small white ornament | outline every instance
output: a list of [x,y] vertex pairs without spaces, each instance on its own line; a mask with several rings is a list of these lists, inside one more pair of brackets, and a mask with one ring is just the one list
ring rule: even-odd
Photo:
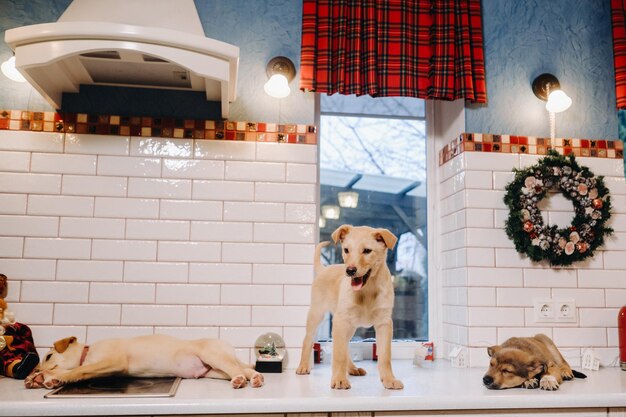
[[524,184],[526,188],[533,188],[536,184],[536,179],[534,176],[530,176],[525,179]]
[[450,352],[449,357],[451,361],[452,367],[457,368],[467,368],[466,357],[466,348],[459,346],[457,346]]
[[595,356],[592,348],[586,348],[583,354],[582,361],[582,369],[592,370],[596,371],[599,370],[600,360]]

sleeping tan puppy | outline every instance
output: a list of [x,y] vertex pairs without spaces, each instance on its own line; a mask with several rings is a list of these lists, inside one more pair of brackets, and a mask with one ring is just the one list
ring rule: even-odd
[[503,389],[516,387],[533,388],[539,387],[545,390],[557,390],[564,380],[570,380],[574,378],[587,378],[584,374],[573,370],[562,356],[551,339],[544,334],[538,334],[533,337],[510,338],[501,345],[492,346],[488,348],[488,353],[491,358],[489,368],[483,379],[484,385],[490,389]]
[[351,387],[347,375],[365,375],[365,370],[356,367],[349,357],[348,345],[357,328],[375,326],[379,374],[384,387],[390,389],[403,389],[403,383],[394,377],[391,366],[391,343],[393,331],[392,318],[392,311],[394,303],[394,289],[391,276],[386,263],[387,250],[394,247],[397,239],[389,230],[342,225],[330,235],[335,243],[341,242],[344,264],[332,265],[324,268],[320,262],[321,249],[330,242],[320,243],[316,248],[314,262],[316,277],[312,285],[311,304],[307,317],[306,334],[303,342],[301,359],[296,374],[309,374],[311,369],[310,359],[312,346],[317,328],[326,313],[330,311],[333,315],[332,337],[333,341],[332,370],[331,387],[337,389],[347,389]]
[[229,379],[233,388],[244,388],[249,380],[253,388],[263,386],[264,378],[250,366],[242,363],[236,358],[233,348],[224,341],[213,339],[185,340],[163,335],[147,335],[126,339],[111,339],[99,341],[90,346],[78,343],[76,337],[65,338],[54,343],[54,347],[46,354],[41,364],[25,379],[25,387],[30,388],[46,388],[51,389],[64,384],[93,378],[119,375],[137,377],[162,377],[173,376],[185,378],[201,378],[205,377],[223,379]]

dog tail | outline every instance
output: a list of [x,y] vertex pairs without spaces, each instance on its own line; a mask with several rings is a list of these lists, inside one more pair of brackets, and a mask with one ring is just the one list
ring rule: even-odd
[[324,268],[324,266],[322,265],[320,260],[322,248],[329,245],[331,243],[328,241],[323,241],[325,242],[321,242],[316,246],[315,250],[314,259],[314,270],[316,275],[320,273]]
[[583,373],[579,372],[575,370],[572,370],[572,372],[575,378],[584,379],[588,377]]

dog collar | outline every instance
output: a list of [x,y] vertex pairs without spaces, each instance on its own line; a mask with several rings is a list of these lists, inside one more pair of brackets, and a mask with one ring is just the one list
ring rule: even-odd
[[83,348],[80,359],[79,366],[82,365],[87,355],[89,348],[88,344],[87,346],[86,344]]

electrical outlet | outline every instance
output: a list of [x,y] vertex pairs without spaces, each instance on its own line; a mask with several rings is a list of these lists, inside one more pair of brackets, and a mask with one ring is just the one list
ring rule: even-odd
[[555,313],[553,300],[548,300],[544,299],[542,300],[535,300],[534,305],[534,314],[535,322],[540,323],[551,322],[555,322]]
[[534,318],[536,323],[577,323],[577,316],[575,300],[571,299],[538,299],[534,301]]
[[576,307],[575,300],[554,300],[554,308],[556,320],[558,322],[563,322],[576,323]]

